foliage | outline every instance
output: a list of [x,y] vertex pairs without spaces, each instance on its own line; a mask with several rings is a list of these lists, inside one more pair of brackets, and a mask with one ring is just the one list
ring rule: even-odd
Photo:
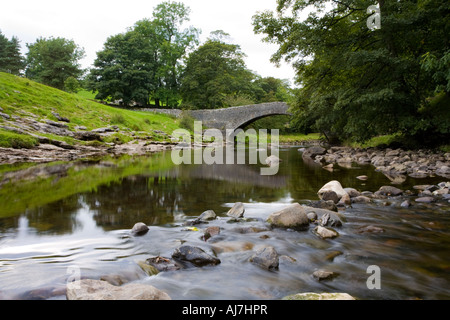
[[65,80],[64,85],[65,91],[72,93],[77,93],[81,88],[79,81],[75,78],[71,76],[72,77],[69,77]]
[[195,109],[213,109],[225,107],[229,107],[226,102],[227,96],[236,97],[251,94],[251,82],[255,76],[246,68],[244,60],[245,55],[241,50],[240,46],[235,44],[229,44],[220,39],[226,34],[217,32],[196,50],[190,54],[186,62],[186,66],[181,81],[181,94],[185,105]]
[[95,68],[91,70],[90,78],[90,89],[99,91],[96,98],[103,100],[121,100],[123,105],[127,106],[134,102],[142,106],[149,105],[151,100],[155,101],[156,108],[160,106],[162,101],[167,107],[177,107],[180,99],[179,94],[179,81],[182,58],[190,47],[197,42],[198,30],[192,27],[182,30],[180,25],[189,20],[190,9],[181,3],[171,2],[164,2],[155,7],[153,14],[153,19],[144,19],[138,22],[125,33],[116,35],[108,38],[102,51],[97,53],[97,58],[94,63]]
[[11,37],[13,39],[9,40],[0,32],[0,72],[5,72],[10,73],[16,75],[20,75],[21,71],[25,68],[25,64],[24,59],[20,52],[19,40],[15,37]]
[[[445,111],[443,106],[434,110],[429,98],[435,95],[435,90],[443,90],[443,95],[448,96],[448,58],[450,26],[448,22],[450,4],[444,0],[432,0],[378,1],[381,17],[381,29],[369,30],[366,24],[368,17],[367,8],[374,3],[364,0],[278,0],[277,13],[266,11],[253,16],[254,32],[266,35],[265,41],[278,44],[279,48],[272,58],[273,62],[278,63],[283,59],[292,63],[297,72],[297,80],[301,87],[298,91],[295,107],[296,125],[300,128],[318,130],[331,140],[333,136],[345,140],[365,141],[377,135],[401,133],[422,141],[428,136],[438,140],[449,137],[450,123],[447,111],[442,114],[434,113]],[[309,15],[302,20],[300,14],[308,9]],[[434,124],[437,117],[442,119],[439,125]]]
[[50,38],[48,39],[40,37],[34,44],[27,44],[28,49],[27,58],[26,77],[46,85],[62,90],[64,89],[66,79],[70,77],[78,78],[84,73],[78,62],[84,57],[84,49],[80,48],[73,40],[69,40],[62,38]]

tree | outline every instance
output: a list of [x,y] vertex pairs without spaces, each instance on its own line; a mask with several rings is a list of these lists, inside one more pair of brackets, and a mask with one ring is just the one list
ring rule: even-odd
[[244,60],[245,55],[241,50],[239,45],[225,43],[222,40],[225,33],[213,33],[213,38],[209,38],[203,45],[189,55],[181,81],[181,93],[184,104],[192,108],[207,109],[213,109],[231,106],[227,103],[227,98],[231,97],[233,98],[252,95],[252,81],[255,77],[253,73],[246,68]]
[[[279,49],[271,59],[276,63],[284,59],[292,63],[297,72],[297,80],[301,86],[297,99],[295,114],[299,125],[305,127],[312,123],[319,130],[328,136],[363,141],[380,134],[401,133],[424,142],[425,137],[443,138],[450,133],[450,122],[448,118],[441,126],[436,126],[430,112],[433,108],[429,98],[434,96],[436,88],[444,90],[443,94],[448,96],[448,88],[444,89],[449,79],[441,74],[445,67],[445,56],[449,49],[449,2],[444,0],[433,0],[378,1],[381,17],[381,29],[371,30],[367,27],[368,9],[372,1],[354,0],[278,0],[277,15],[267,11],[253,16],[254,32],[266,34],[265,40],[279,45]],[[307,8],[314,8],[305,20],[300,19],[300,13]],[[434,59],[424,62],[424,57],[428,52]],[[448,116],[448,111],[441,116]]]
[[10,73],[16,75],[20,75],[21,71],[25,68],[25,64],[24,59],[20,52],[20,48],[19,41],[16,37],[12,37],[10,41],[0,32],[0,71]]
[[181,61],[187,50],[197,43],[199,31],[192,27],[181,30],[181,25],[189,19],[190,9],[181,3],[171,2],[165,2],[160,4],[155,8],[152,19],[144,19],[139,21],[125,33],[108,38],[103,50],[99,52],[90,76],[91,88],[98,91],[97,99],[121,100],[126,105],[135,102],[141,105],[147,105],[154,99],[156,107],[160,107],[162,101],[168,107],[177,107],[180,99],[179,92],[179,80],[182,67]]
[[34,44],[26,44],[29,50],[27,54],[27,60],[26,77],[41,83],[63,90],[66,79],[70,77],[78,78],[84,73],[78,61],[84,57],[84,49],[79,47],[73,40],[69,40],[62,38],[50,38],[48,39],[40,37]]

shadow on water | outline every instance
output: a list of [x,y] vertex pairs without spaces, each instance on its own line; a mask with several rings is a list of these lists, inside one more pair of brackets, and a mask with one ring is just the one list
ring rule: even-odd
[[[352,187],[361,191],[377,191],[381,185],[390,185],[390,180],[370,166],[339,168],[331,172],[312,162],[305,162],[296,148],[282,148],[280,152],[281,164],[277,176],[260,176],[260,165],[189,165],[173,166],[169,152],[146,157],[126,157],[85,162],[75,162],[0,168],[0,299],[20,298],[25,299],[65,299],[65,286],[70,268],[79,267],[83,278],[114,278],[117,283],[136,281],[151,284],[165,291],[174,299],[278,299],[297,292],[346,292],[361,299],[450,299],[449,280],[450,217],[448,204],[418,205],[406,209],[400,207],[401,199],[380,200],[369,204],[355,204],[340,213],[346,222],[337,230],[341,236],[332,240],[321,240],[310,230],[299,232],[269,228],[265,221],[268,215],[285,207],[291,203],[317,199],[317,191],[327,182],[338,179],[344,187]],[[222,260],[218,266],[163,273],[149,278],[137,263],[155,255],[168,256],[183,243],[200,247]],[[248,262],[249,257],[259,248],[271,245],[283,256],[278,271],[266,271]],[[199,231],[186,231],[182,224],[197,217],[206,210],[214,210],[220,219],[198,226]],[[366,283],[368,277],[367,268],[374,264],[381,268],[382,290],[368,290]],[[246,210],[244,221],[232,223],[225,214],[235,202],[243,202]],[[130,234],[131,226],[141,221],[150,226],[149,234],[136,238]],[[209,226],[219,226],[222,233],[206,242],[201,239],[202,230]],[[331,280],[318,282],[311,274],[318,269],[333,271],[337,276]],[[408,180],[400,188],[409,189],[415,184],[436,183],[444,179]],[[360,233],[361,227],[374,226],[384,229],[382,233]],[[361,174],[370,178],[364,182],[355,178]]]

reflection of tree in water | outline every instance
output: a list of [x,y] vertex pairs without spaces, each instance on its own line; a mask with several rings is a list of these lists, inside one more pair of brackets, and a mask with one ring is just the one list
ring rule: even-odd
[[174,221],[174,215],[182,212],[180,205],[183,196],[179,193],[180,185],[179,179],[168,177],[155,177],[133,176],[122,179],[120,183],[114,183],[108,186],[102,186],[98,188],[96,192],[88,193],[83,196],[90,209],[95,212],[94,217],[98,225],[106,229],[131,228],[136,222],[143,222],[149,225],[156,225],[169,223]]
[[77,212],[81,207],[78,195],[73,195],[62,200],[55,202],[43,205],[39,207],[27,209],[22,215],[0,220],[0,229],[17,228],[19,225],[19,220],[24,216],[28,221],[28,226],[40,234],[57,235],[71,233],[77,224],[76,219]]
[[259,187],[252,184],[238,184],[226,181],[217,180],[198,177],[190,177],[192,167],[181,173],[183,178],[176,177],[179,173],[172,177],[170,175],[157,177],[134,176],[125,178],[119,183],[99,187],[96,192],[88,193],[83,196],[84,200],[95,213],[94,218],[99,226],[108,229],[130,228],[137,222],[143,222],[149,225],[160,225],[174,222],[176,215],[183,214],[189,216],[198,216],[203,212],[210,209],[214,210],[219,214],[227,210],[222,204],[229,202],[244,202],[254,200],[259,201],[263,198],[269,201],[274,201],[280,198],[285,192],[281,189],[273,189],[265,187]]

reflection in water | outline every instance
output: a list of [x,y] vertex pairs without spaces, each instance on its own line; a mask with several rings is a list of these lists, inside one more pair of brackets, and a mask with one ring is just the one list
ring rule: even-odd
[[[95,279],[114,275],[123,281],[138,281],[151,284],[168,292],[173,299],[277,299],[296,292],[347,292],[357,297],[371,299],[450,298],[448,250],[450,246],[448,204],[422,205],[407,209],[401,208],[397,200],[354,205],[340,214],[346,221],[339,230],[340,236],[333,240],[321,240],[310,231],[268,230],[265,221],[268,215],[294,202],[317,199],[317,191],[330,180],[339,180],[346,187],[375,191],[382,185],[389,185],[390,181],[371,167],[341,168],[328,173],[315,163],[305,163],[296,149],[280,149],[282,162],[277,176],[259,176],[259,166],[227,165],[186,165],[175,167],[171,164],[170,154],[160,154],[153,157],[112,159],[97,161],[29,167],[23,170],[0,175],[0,298],[63,298],[68,268],[75,266],[81,269],[82,277]],[[168,256],[182,243],[198,246],[220,258],[222,263],[218,266],[162,274],[149,278],[136,263],[157,255]],[[213,225],[221,227],[221,234],[204,243],[200,232],[183,231],[183,223],[207,210],[214,210],[221,218],[208,224],[198,226],[200,230]],[[290,256],[280,261],[280,271],[268,272],[248,263],[248,259],[257,249],[268,245],[274,246],[280,255]],[[367,267],[371,265],[379,265],[382,271],[382,291],[367,290]],[[245,203],[247,221],[231,224],[225,214],[237,201]],[[318,282],[310,274],[319,269],[329,269],[339,275],[331,281]],[[143,222],[150,226],[149,234],[136,238],[130,235],[130,229],[137,222]],[[361,228],[372,225],[383,229],[384,233],[360,233]],[[402,186],[405,190],[415,184],[440,182],[432,179],[425,181],[407,180]],[[366,174],[370,179],[364,183],[355,178]],[[39,172],[37,179],[31,172]]]

